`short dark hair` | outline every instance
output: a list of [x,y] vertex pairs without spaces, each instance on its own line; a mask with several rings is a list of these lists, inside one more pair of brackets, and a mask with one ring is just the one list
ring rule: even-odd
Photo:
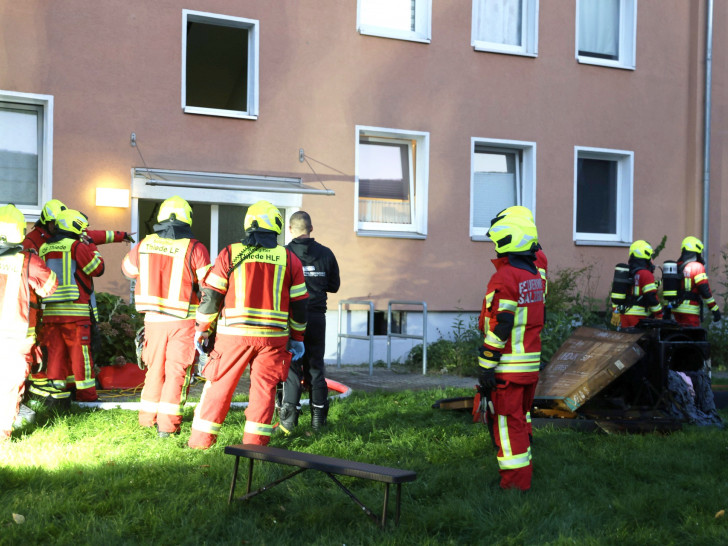
[[305,231],[306,233],[310,233],[312,230],[312,224],[310,216],[307,212],[301,210],[293,213],[289,220],[289,225],[297,232]]

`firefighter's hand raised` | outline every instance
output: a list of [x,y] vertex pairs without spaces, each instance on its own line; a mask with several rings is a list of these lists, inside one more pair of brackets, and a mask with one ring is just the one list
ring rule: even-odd
[[717,309],[712,312],[713,316],[713,322],[717,322],[720,321],[722,316],[720,310]]

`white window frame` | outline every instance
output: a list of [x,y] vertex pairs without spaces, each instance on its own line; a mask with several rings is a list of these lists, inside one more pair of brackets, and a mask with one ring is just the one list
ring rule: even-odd
[[[425,132],[366,126],[356,126],[355,139],[355,170],[354,231],[360,236],[425,239],[427,235],[428,187],[429,173],[429,132]],[[359,155],[360,139],[362,135],[371,137],[396,138],[415,140],[416,144],[416,156],[413,164],[410,148],[410,161],[413,167],[410,174],[412,186],[415,192],[411,194],[414,201],[413,208],[413,221],[409,224],[397,224],[374,222],[359,222],[359,183],[360,161]]]
[[[632,243],[633,215],[634,152],[630,151],[585,147],[575,147],[574,152],[573,219],[573,238],[576,244],[597,245],[623,245]],[[577,231],[577,214],[578,162],[579,158],[615,161],[617,165],[617,203],[616,234],[602,234]]]
[[483,0],[473,0],[472,15],[471,46],[477,51],[481,51],[517,55],[533,57],[538,57],[538,31],[539,9],[539,0],[521,0],[521,34],[522,42],[520,46],[491,42],[479,39],[478,32],[480,18],[483,17]]
[[[259,112],[259,44],[260,22],[257,20],[184,9],[182,15],[181,102],[182,110],[186,113],[246,119],[257,119]],[[247,75],[248,79],[247,100],[247,111],[241,112],[236,110],[218,109],[186,105],[186,70],[187,48],[187,21],[205,23],[215,25],[248,29],[248,58]]]
[[579,11],[579,4],[580,0],[577,0],[576,7],[575,52],[576,59],[580,63],[630,70],[635,70],[636,66],[636,42],[637,20],[637,0],[620,0],[619,45],[619,52],[618,59],[614,60],[582,55],[579,54],[579,28],[580,22]]
[[388,38],[426,43],[431,43],[431,37],[432,0],[414,0],[415,4],[415,31],[406,31],[368,24],[361,23],[362,3],[367,0],[357,0],[357,30],[360,34]]
[[17,205],[18,209],[24,214],[27,222],[36,222],[39,218],[43,205],[52,198],[52,175],[53,153],[53,115],[54,97],[51,95],[35,94],[0,90],[0,101],[5,102],[38,106],[42,107],[43,113],[41,147],[42,159],[39,168],[38,179],[38,202],[34,205]]
[[506,151],[515,151],[521,154],[520,170],[518,179],[520,202],[514,204],[524,206],[530,209],[534,215],[534,220],[536,215],[536,142],[484,138],[475,137],[471,139],[470,196],[470,207],[469,234],[472,241],[490,241],[486,234],[489,227],[474,227],[474,216],[475,201],[474,197],[475,187],[475,150],[477,144]]

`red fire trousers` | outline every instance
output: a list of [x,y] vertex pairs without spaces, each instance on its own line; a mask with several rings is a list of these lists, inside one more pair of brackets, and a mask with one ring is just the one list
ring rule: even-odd
[[12,430],[13,424],[17,416],[25,386],[25,381],[30,371],[30,365],[27,357],[32,345],[32,341],[1,338],[4,354],[0,376],[0,440],[9,438]]
[[250,364],[250,387],[248,407],[245,412],[246,421],[242,443],[268,445],[273,428],[271,424],[275,406],[276,385],[286,380],[292,355],[286,349],[287,337],[277,338],[253,338],[217,333],[214,348],[203,371],[203,376],[207,379],[200,402],[196,409],[190,438],[188,444],[190,448],[206,449],[215,443],[221,427],[228,413],[233,395],[244,370]]
[[[538,377],[538,373],[533,373],[533,382],[528,384],[529,379],[519,379],[519,383],[515,383],[507,374],[497,374],[498,380],[504,380],[506,384],[499,384],[491,393],[495,414],[494,432],[497,449],[497,457],[501,479],[500,487],[504,489],[516,488],[525,491],[531,487],[532,469],[530,440],[529,435],[530,431],[529,414],[535,394]],[[518,374],[522,377],[530,374]]]
[[145,337],[142,358],[147,367],[146,377],[141,396],[140,411],[138,417],[139,426],[152,427],[157,423],[159,431],[173,433],[179,431],[183,416],[183,410],[188,394],[193,363],[195,358],[194,337],[194,318],[159,322],[145,321]]
[[72,375],[75,381],[77,401],[96,401],[98,397],[95,386],[94,366],[90,350],[91,330],[90,320],[77,322],[46,322],[43,326],[43,343],[48,347],[48,365],[46,374],[48,379],[65,381]]

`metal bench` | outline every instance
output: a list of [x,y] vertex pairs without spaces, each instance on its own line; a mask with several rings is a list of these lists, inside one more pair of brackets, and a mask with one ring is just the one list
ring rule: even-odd
[[[225,454],[235,455],[235,463],[228,504],[232,502],[237,479],[240,457],[249,458],[249,466],[246,493],[237,500],[246,500],[306,470],[316,470],[326,474],[355,502],[362,508],[365,513],[384,528],[386,524],[390,484],[397,484],[396,496],[395,525],[399,524],[401,493],[401,484],[416,480],[416,472],[341,459],[310,453],[292,451],[274,447],[248,444],[225,446]],[[385,483],[384,500],[381,520],[333,475],[349,476],[381,482]],[[251,488],[254,460],[263,461],[297,467],[297,470],[262,487],[251,493]]]

